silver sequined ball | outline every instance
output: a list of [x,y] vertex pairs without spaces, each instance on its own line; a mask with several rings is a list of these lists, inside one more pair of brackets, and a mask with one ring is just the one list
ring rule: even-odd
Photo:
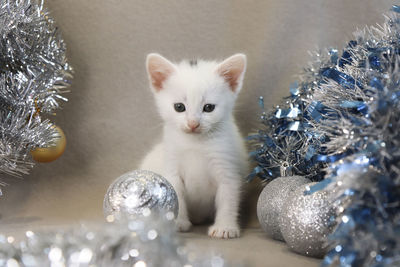
[[314,257],[323,257],[327,251],[326,250],[325,242],[327,241],[327,236],[331,233],[335,220],[335,210],[326,191],[318,191],[314,193],[305,195],[304,192],[310,189],[310,187],[316,183],[309,183],[311,184],[301,186],[291,193],[283,209],[280,218],[280,228],[285,241],[291,249],[301,254]]
[[279,221],[279,217],[281,214],[282,208],[290,193],[300,186],[305,184],[310,183],[310,180],[304,177],[300,176],[287,176],[285,177],[280,177],[275,179],[265,186],[259,197],[257,205],[257,213],[258,219],[263,230],[270,236],[275,239],[284,241],[280,228]]
[[153,211],[161,211],[165,212],[172,211],[177,217],[178,211],[178,201],[176,193],[171,184],[163,177],[150,171],[142,170],[136,170],[125,174],[116,179],[109,187],[105,196],[103,205],[103,209],[105,216],[112,215],[137,215],[142,214],[145,209],[149,209]]

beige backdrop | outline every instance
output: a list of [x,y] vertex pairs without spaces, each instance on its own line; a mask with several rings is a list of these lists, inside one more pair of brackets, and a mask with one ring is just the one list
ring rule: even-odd
[[237,52],[247,53],[248,67],[236,114],[242,133],[246,135],[258,126],[258,96],[265,96],[265,105],[270,107],[279,102],[282,97],[288,95],[289,84],[296,80],[296,76],[310,59],[308,51],[331,46],[342,47],[350,38],[355,29],[384,22],[382,13],[390,9],[393,0],[275,0],[221,1],[203,0],[199,1],[167,0],[149,1],[129,0],[48,0],[47,5],[61,30],[68,47],[68,57],[75,70],[75,77],[71,92],[67,96],[69,100],[53,119],[65,131],[68,143],[66,152],[59,160],[50,164],[38,164],[30,175],[21,180],[12,179],[10,185],[3,190],[4,195],[0,199],[1,228],[25,222],[35,222],[58,221],[64,223],[86,219],[101,219],[103,196],[109,184],[120,175],[137,167],[140,160],[160,136],[160,122],[147,83],[144,63],[147,52],[158,52],[173,60],[197,57],[209,59],[222,59]]

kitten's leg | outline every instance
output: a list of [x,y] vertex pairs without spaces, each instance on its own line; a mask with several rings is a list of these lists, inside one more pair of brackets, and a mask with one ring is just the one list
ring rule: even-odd
[[185,199],[184,194],[184,186],[183,182],[179,176],[177,175],[173,175],[169,177],[168,181],[169,180],[176,192],[178,199],[179,208],[178,211],[178,215],[176,221],[176,229],[181,232],[185,232],[189,231],[192,225],[190,221],[189,221],[187,208]]
[[240,236],[240,228],[238,222],[238,213],[240,201],[241,179],[233,174],[225,173],[225,179],[218,181],[218,186],[216,196],[216,212],[215,221],[213,225],[209,228],[208,233],[209,236],[219,238],[235,238]]

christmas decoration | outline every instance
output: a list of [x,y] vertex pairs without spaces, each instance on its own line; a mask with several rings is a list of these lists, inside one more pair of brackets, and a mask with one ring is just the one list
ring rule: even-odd
[[399,57],[400,53],[400,6],[394,6],[391,13],[386,16],[386,21],[382,26],[370,27],[355,33],[355,37],[340,54],[338,50],[332,49],[316,53],[314,61],[301,77],[299,85],[291,86],[291,96],[273,112],[264,114],[262,118],[265,125],[259,133],[249,137],[255,148],[252,154],[258,165],[249,178],[257,175],[267,180],[277,177],[281,166],[297,175],[301,174],[321,182],[311,187],[310,195],[328,191],[330,203],[335,203],[337,225],[329,239],[329,251],[324,260],[323,266],[392,266],[400,264],[400,131],[400,71]]
[[135,170],[121,176],[110,185],[105,196],[103,208],[105,216],[112,214],[141,214],[144,209],[150,209],[154,211],[170,211],[177,215],[178,211],[178,200],[174,189],[166,179],[159,175],[150,171],[142,170]]
[[61,95],[66,92],[65,88],[70,84],[72,70],[66,60],[65,53],[65,45],[54,23],[53,19],[48,16],[47,11],[43,8],[43,4],[35,0],[7,1],[3,0],[0,3],[0,156],[0,172],[16,176],[27,174],[34,164],[29,154],[34,149],[54,146],[60,140],[58,131],[49,120],[44,118],[44,114],[54,114],[55,110],[60,107],[60,102],[68,100]]
[[56,126],[57,133],[58,137],[55,142],[57,142],[52,146],[48,147],[36,148],[33,150],[31,152],[32,157],[35,161],[43,163],[50,162],[55,160],[61,156],[64,153],[66,145],[66,138],[64,133],[61,128],[60,128]]
[[338,211],[338,225],[334,232],[329,238],[330,244],[330,250],[325,257],[322,266],[398,266],[400,263],[399,205],[400,193],[399,186],[388,176],[371,169],[365,158],[359,158],[350,163],[341,164],[337,169],[336,176],[325,190],[334,190],[337,203],[340,203]]
[[69,229],[36,233],[30,230],[26,232],[26,237],[18,243],[12,236],[0,236],[0,266],[30,266],[34,267],[67,266],[92,266],[105,267],[114,266],[123,267],[127,266],[131,267],[186,266],[213,267],[230,265],[221,256],[209,253],[199,254],[186,248],[176,234],[173,221],[174,217],[172,212],[154,214],[148,209],[144,209],[141,217],[128,217],[115,223],[112,214],[108,218],[109,223],[98,225],[76,227]]
[[327,237],[332,231],[336,219],[334,206],[331,202],[326,191],[319,191],[312,194],[305,194],[305,190],[310,190],[310,186],[316,183],[312,183],[307,185],[302,185],[290,194],[282,209],[282,213],[279,217],[281,231],[285,241],[291,249],[299,253],[315,257],[323,257],[326,252],[326,247]]
[[291,192],[300,186],[305,184],[310,183],[310,180],[300,176],[290,176],[286,177],[279,177],[272,181],[264,188],[259,197],[257,205],[257,215],[261,226],[264,231],[273,238],[279,240],[284,240],[280,229],[280,225],[279,218],[286,201]]
[[[251,158],[258,164],[247,178],[250,180],[257,176],[263,180],[268,181],[281,176],[299,175],[315,181],[319,181],[323,179],[325,174],[324,169],[326,162],[319,160],[319,153],[324,153],[321,149],[321,143],[325,142],[325,137],[312,130],[309,120],[313,118],[317,120],[321,118],[319,112],[323,107],[316,104],[310,105],[304,100],[312,97],[313,93],[319,85],[325,81],[326,77],[320,73],[320,70],[326,69],[335,66],[334,60],[330,58],[330,54],[336,55],[337,50],[332,50],[327,53],[317,53],[314,55],[316,59],[304,72],[300,77],[301,82],[292,84],[290,88],[290,96],[284,99],[284,101],[273,110],[266,112],[264,111],[261,117],[262,128],[257,133],[247,137],[249,142],[254,149],[250,154]],[[263,96],[259,100],[259,105],[264,108]]]
[[361,266],[393,266],[400,265],[400,108],[400,13],[400,6],[393,6],[393,12],[387,15],[385,23],[377,28],[370,27],[356,33],[355,38],[343,53],[349,55],[341,68],[337,68],[340,73],[340,78],[335,78],[322,85],[314,94],[314,100],[325,108],[324,120],[311,122],[315,131],[327,137],[327,141],[323,146],[328,161],[332,162],[327,170],[327,178],[312,190],[322,189],[335,192],[333,199],[341,205],[338,214],[338,225],[331,238],[330,251],[325,258],[324,265]]

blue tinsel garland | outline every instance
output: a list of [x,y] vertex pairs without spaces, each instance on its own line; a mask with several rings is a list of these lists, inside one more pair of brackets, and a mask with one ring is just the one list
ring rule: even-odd
[[[260,129],[257,134],[251,135],[247,138],[254,148],[250,155],[257,164],[257,165],[249,176],[250,180],[257,176],[263,180],[268,181],[281,176],[294,175],[302,175],[314,181],[318,181],[322,180],[325,174],[323,168],[327,165],[320,157],[325,154],[321,144],[327,141],[326,137],[312,130],[311,120],[317,121],[321,119],[324,112],[324,108],[320,103],[314,102],[310,104],[305,100],[312,99],[314,92],[321,84],[326,82],[327,76],[334,75],[335,67],[337,63],[337,50],[332,49],[326,53],[315,53],[315,61],[306,69],[301,77],[301,82],[292,84],[290,88],[290,96],[286,98],[276,109],[262,114],[261,121],[264,129]],[[264,109],[263,97],[260,97],[259,105]]]
[[299,86],[291,88],[291,95],[284,104],[268,114],[263,115],[262,120],[265,127],[256,135],[248,137],[255,143],[256,149],[252,154],[258,165],[251,175],[269,180],[286,173],[309,176],[315,180],[322,180],[312,190],[329,190],[337,208],[337,226],[330,238],[330,249],[323,262],[322,266],[400,266],[400,6],[394,6],[385,23],[378,28],[368,28],[355,34],[355,40],[350,42],[340,56],[336,50],[318,54],[314,65],[307,69]]

